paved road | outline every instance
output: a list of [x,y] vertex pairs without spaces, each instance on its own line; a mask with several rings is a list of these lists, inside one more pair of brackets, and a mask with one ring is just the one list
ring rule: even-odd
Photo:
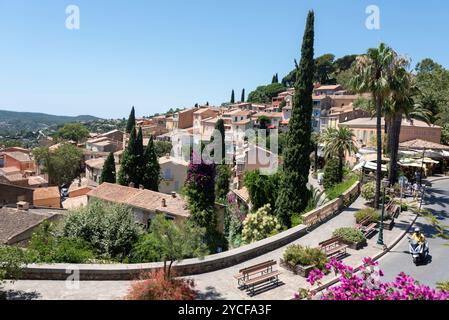
[[[402,271],[412,276],[421,283],[435,288],[437,282],[445,281],[449,281],[449,246],[445,246],[448,242],[436,236],[435,230],[425,218],[418,218],[417,222],[417,226],[421,227],[429,241],[431,260],[427,265],[417,266],[414,265],[411,257],[408,252],[408,242],[406,238],[383,259],[380,261],[380,267],[384,270],[385,274],[384,280],[389,281],[394,280],[395,276]],[[444,224],[449,225],[449,180],[443,180],[434,182],[432,187],[425,198],[425,208],[434,214]]]

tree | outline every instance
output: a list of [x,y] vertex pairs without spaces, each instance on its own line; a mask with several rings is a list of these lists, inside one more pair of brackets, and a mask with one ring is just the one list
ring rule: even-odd
[[408,61],[405,59],[396,59],[395,64],[394,75],[392,79],[392,96],[385,102],[385,126],[388,137],[388,151],[390,155],[389,172],[390,185],[394,185],[397,181],[398,177],[398,155],[401,129],[404,116],[410,120],[413,118],[422,120],[430,124],[431,112],[424,109],[421,105],[416,103],[416,97],[419,91],[412,75],[407,72]]
[[111,152],[105,161],[102,172],[100,180],[100,184],[107,182],[107,183],[111,183],[115,184],[116,182],[116,174],[115,161],[114,154]]
[[167,155],[167,154],[170,155],[173,147],[171,142],[163,141],[153,141],[154,147],[155,152],[158,158],[160,158]]
[[268,117],[264,115],[258,118],[259,126],[259,128],[263,130],[267,130],[269,125],[271,124],[271,119]]
[[234,90],[232,90],[230,103],[233,104],[235,103],[235,95]]
[[243,224],[242,238],[245,243],[251,243],[257,241],[262,240],[282,230],[282,226],[277,217],[273,215],[270,204],[267,204],[255,212],[248,214]]
[[203,239],[206,232],[205,228],[201,228],[188,222],[182,223],[174,223],[165,219],[164,215],[158,215],[153,219],[150,227],[150,231],[153,235],[160,251],[160,254],[164,262],[164,273],[167,279],[170,279],[172,274],[171,270],[174,262],[179,261],[187,257],[203,257],[207,252],[207,248],[203,242]]
[[140,161],[143,161],[144,148],[143,143],[143,134],[142,129],[140,126],[138,132],[136,139],[136,147],[135,145],[136,150],[136,154]]
[[280,93],[286,90],[286,87],[282,84],[278,83],[274,83],[269,85],[257,87],[255,91],[251,92],[248,96],[247,102],[256,103],[270,103],[272,102],[272,98],[276,97]]
[[141,183],[145,189],[151,190],[156,192],[159,190],[160,174],[160,167],[158,159],[155,150],[152,136],[151,135],[143,157],[143,162],[141,168]]
[[419,89],[419,95],[416,101],[428,110],[432,111],[431,123],[435,122],[440,125],[442,125],[449,122],[449,70],[446,69],[441,65],[428,58],[418,63],[415,70],[416,72],[416,82]]
[[272,84],[276,84],[279,83],[278,75],[277,72],[274,76],[273,74],[272,80]]
[[70,185],[75,178],[80,175],[81,167],[81,162],[83,158],[83,152],[75,146],[68,143],[64,143],[54,151],[50,151],[49,148],[37,148],[33,150],[33,154],[37,162],[43,166],[43,172],[47,173],[49,177],[49,183],[60,186],[65,185]]
[[254,171],[249,171],[245,173],[244,180],[244,185],[247,187],[253,211],[255,211],[267,204],[270,204],[273,209],[278,195],[279,181],[280,177],[278,173],[271,175],[261,175],[259,170]]
[[289,130],[287,134],[287,145],[283,151],[284,160],[282,177],[280,183],[279,194],[276,203],[276,213],[284,225],[291,227],[291,215],[302,213],[307,206],[309,194],[307,187],[310,165],[310,154],[312,150],[311,143],[313,101],[312,100],[314,67],[314,14],[311,10],[308,15],[306,25],[301,53],[301,60],[298,71],[298,80],[295,86],[295,95],[293,99],[293,110],[289,125]]
[[132,130],[134,129],[136,124],[135,116],[135,112],[134,105],[131,110],[130,115],[129,115],[126,127],[126,133],[131,134]]
[[137,144],[136,131],[134,127],[131,131],[127,147],[124,151],[121,160],[121,164],[118,177],[118,183],[121,185],[127,186],[131,183],[134,183],[136,188],[137,186],[138,188],[140,179],[139,176],[139,159],[137,155]]
[[449,145],[449,123],[447,123],[442,126],[442,136],[441,140],[443,144]]
[[230,182],[232,174],[232,172],[228,165],[227,165],[223,163],[217,166],[217,173],[216,177],[215,188],[216,200],[220,202],[224,203],[229,192],[230,188]]
[[314,81],[323,84],[335,84],[336,80],[333,77],[335,70],[334,63],[335,55],[331,54],[325,54],[315,59],[315,72]]
[[[218,142],[221,149],[221,152],[222,162],[225,160],[226,156],[225,134],[224,120],[219,118],[215,126],[215,130],[216,130],[220,133],[221,141]],[[214,136],[212,136],[210,142],[213,143],[214,141]]]
[[376,192],[374,207],[378,209],[380,202],[380,193],[382,173],[381,171],[382,159],[382,124],[381,122],[383,107],[385,100],[391,92],[390,83],[392,75],[393,64],[396,54],[391,48],[381,43],[378,49],[369,49],[366,54],[358,57],[355,63],[355,69],[356,73],[351,82],[351,86],[354,91],[361,93],[367,92],[371,93],[376,109],[376,126],[377,148]]
[[245,90],[243,87],[241,97],[241,102],[244,103],[245,101]]
[[200,227],[205,227],[209,234],[211,234],[215,231],[217,221],[215,213],[215,184],[216,168],[214,163],[205,163],[201,156],[193,153],[189,164],[184,191],[185,196],[187,197],[188,207],[191,213],[191,220]]
[[343,182],[343,173],[344,161],[346,154],[350,155],[358,151],[354,141],[354,134],[350,128],[344,127],[340,127],[339,129],[329,128],[321,134],[320,140],[324,145],[324,154],[327,159],[338,158],[338,168],[337,183]]
[[21,248],[10,246],[0,245],[0,284],[6,279],[15,279],[19,277],[22,272],[23,267],[26,262],[26,258]]
[[93,201],[87,206],[72,212],[64,219],[62,230],[62,237],[70,239],[81,239],[89,243],[94,251],[102,258],[111,259],[122,261],[127,258],[142,231],[135,222],[135,218],[131,209],[125,205],[109,203],[101,201]]
[[89,131],[85,126],[80,123],[67,123],[61,128],[57,131],[56,136],[61,139],[66,140],[73,141],[77,143],[78,143],[84,140],[89,137]]
[[324,169],[324,173],[323,184],[326,190],[341,182],[341,177],[339,165],[340,160],[336,157],[332,157],[327,159]]

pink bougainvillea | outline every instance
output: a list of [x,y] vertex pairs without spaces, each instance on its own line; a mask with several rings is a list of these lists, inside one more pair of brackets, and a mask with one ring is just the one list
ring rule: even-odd
[[[325,300],[449,300],[449,292],[432,289],[427,286],[419,284],[416,280],[404,273],[400,273],[396,278],[394,282],[388,283],[382,283],[379,279],[383,276],[383,272],[378,268],[378,263],[369,258],[363,259],[363,267],[358,275],[354,269],[333,258],[326,266],[329,271],[333,270],[336,275],[340,275],[339,284],[328,288],[321,294],[320,299]],[[316,284],[321,287],[320,281],[325,276],[320,270],[314,270],[310,274],[307,280],[312,286]],[[295,299],[311,299],[317,296],[317,292],[304,289],[300,289],[298,293],[295,293]]]

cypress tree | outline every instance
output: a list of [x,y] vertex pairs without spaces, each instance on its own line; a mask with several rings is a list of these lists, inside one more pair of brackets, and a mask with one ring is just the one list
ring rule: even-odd
[[245,90],[243,87],[241,97],[241,102],[244,103],[245,101],[245,97],[246,99],[245,94]]
[[232,172],[228,165],[224,164],[221,164],[217,166],[216,175],[217,173],[215,184],[215,190],[216,200],[220,202],[224,203],[229,192],[230,186],[230,181],[232,174]]
[[234,90],[232,90],[230,103],[233,104],[235,103],[235,95]]
[[121,165],[118,178],[118,183],[121,185],[128,186],[132,181],[138,188],[139,160],[137,154],[136,148],[137,144],[136,132],[135,127],[131,131],[129,141],[127,146],[123,153],[121,161]]
[[[222,162],[224,161],[226,156],[225,139],[225,132],[224,121],[223,119],[219,119],[216,124],[215,126],[215,130],[218,130],[220,133],[222,139],[220,143],[221,144],[222,154]],[[214,137],[212,136],[210,141],[211,143],[214,142]]]
[[272,82],[270,83],[275,84],[276,82],[276,80],[275,75],[273,75],[272,80]]
[[158,192],[159,183],[160,179],[160,167],[157,156],[155,150],[153,138],[151,135],[150,139],[144,153],[142,170],[141,183],[144,187],[146,189]]
[[100,184],[105,183],[116,183],[116,182],[115,161],[113,153],[111,152],[105,161],[102,172],[100,180]]
[[314,14],[311,10],[308,14],[301,52],[301,61],[297,73],[297,81],[295,85],[295,95],[293,101],[293,109],[286,140],[286,145],[283,152],[284,160],[279,192],[276,204],[276,213],[283,223],[290,228],[291,225],[291,216],[294,214],[301,214],[307,206],[309,194],[307,187],[310,165],[310,153],[312,152],[311,135],[312,130],[311,126],[311,122],[313,106],[312,94],[313,90],[314,60]]
[[136,121],[135,118],[135,111],[134,106],[133,106],[130,113],[127,124],[126,129],[126,133],[130,134],[132,130],[135,126]]
[[143,134],[142,129],[140,126],[139,129],[136,140],[136,156],[137,156],[142,159],[144,154],[143,138]]

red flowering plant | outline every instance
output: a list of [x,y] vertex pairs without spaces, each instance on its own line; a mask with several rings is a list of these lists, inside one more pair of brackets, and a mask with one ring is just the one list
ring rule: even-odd
[[133,283],[126,297],[127,300],[193,300],[198,296],[194,288],[194,280],[180,279],[173,277],[167,278],[163,270],[160,270],[156,272],[143,274],[140,280]]
[[[363,259],[363,266],[359,274],[352,268],[334,258],[325,266],[329,270],[333,270],[336,275],[340,275],[339,284],[328,288],[320,297],[321,300],[449,300],[449,292],[445,291],[432,289],[427,286],[423,285],[404,273],[400,273],[393,283],[382,283],[379,279],[383,276],[383,272],[378,268],[378,263],[369,258]],[[311,286],[318,285],[318,287],[322,286],[321,281],[325,275],[319,270],[314,270],[309,276],[307,280]],[[295,295],[295,299],[312,299],[318,296],[317,290],[301,289]]]

